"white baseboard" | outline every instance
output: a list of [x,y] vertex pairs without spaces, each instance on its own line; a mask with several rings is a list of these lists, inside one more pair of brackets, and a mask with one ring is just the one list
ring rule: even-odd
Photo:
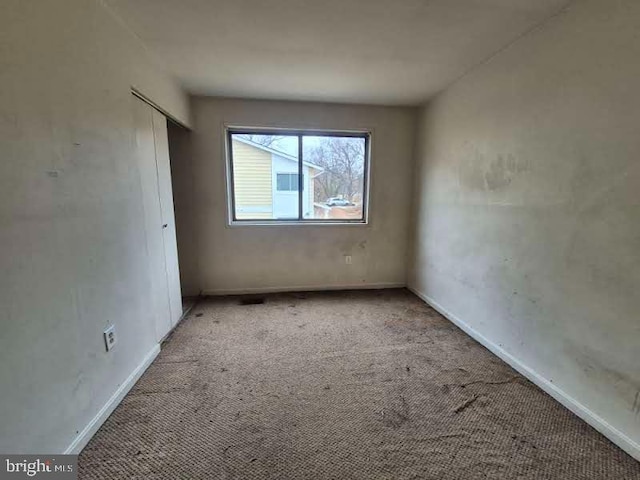
[[96,432],[118,405],[148,367],[160,352],[160,344],[153,347],[147,354],[142,361],[122,384],[118,388],[110,398],[88,424],[76,437],[63,453],[65,454],[78,454],[86,445]]
[[408,285],[408,289],[481,344],[547,393],[622,449],[637,460],[640,460],[640,445],[621,431],[611,425],[607,421],[590,410],[550,381],[546,379],[512,355],[464,322],[428,296]]
[[202,291],[202,295],[207,296],[237,295],[293,292],[316,291],[350,290],[373,289],[379,289],[402,288],[406,287],[406,283],[378,283],[356,284],[330,285],[307,285],[291,286],[269,287],[242,288],[238,289],[211,289]]

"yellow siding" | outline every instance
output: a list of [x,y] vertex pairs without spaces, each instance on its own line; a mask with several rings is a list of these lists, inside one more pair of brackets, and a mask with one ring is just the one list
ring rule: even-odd
[[[272,218],[272,165],[270,153],[235,140],[232,144],[233,152],[233,168],[236,212],[238,218]],[[245,209],[260,209],[261,211],[241,212]]]

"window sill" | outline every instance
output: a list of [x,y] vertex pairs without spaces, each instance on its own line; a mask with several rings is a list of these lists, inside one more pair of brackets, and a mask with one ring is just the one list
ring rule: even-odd
[[281,221],[275,220],[264,221],[256,220],[243,220],[239,221],[235,221],[227,222],[227,227],[235,228],[238,227],[265,227],[300,226],[361,226],[359,227],[369,226],[369,222],[364,220],[362,221],[358,220],[350,221],[336,221],[314,220],[305,221],[295,220],[288,221],[286,220]]

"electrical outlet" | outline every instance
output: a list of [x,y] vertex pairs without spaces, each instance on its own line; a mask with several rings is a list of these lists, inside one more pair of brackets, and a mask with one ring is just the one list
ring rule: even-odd
[[352,256],[350,255],[346,255],[345,258],[345,263],[349,265],[352,264]]
[[115,325],[112,325],[105,329],[103,333],[105,343],[106,351],[110,351],[115,345],[117,343],[117,339],[115,329]]

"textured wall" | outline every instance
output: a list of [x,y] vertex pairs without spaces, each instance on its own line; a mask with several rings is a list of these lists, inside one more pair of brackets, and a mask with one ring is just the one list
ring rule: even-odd
[[[0,419],[0,451],[10,453],[63,452],[156,344],[147,283],[148,274],[140,181],[133,153],[134,139],[131,86],[135,86],[183,122],[188,122],[188,102],[179,87],[149,62],[145,51],[100,3],[90,0],[38,1],[4,0],[0,17],[0,141],[3,150],[0,165],[0,306]],[[119,341],[112,353],[106,354],[101,331],[111,323],[116,325]]]
[[422,111],[419,137],[414,257],[411,261],[410,285],[547,379],[635,442],[640,442],[640,298],[637,293],[640,277],[640,136],[638,132],[640,62],[640,3],[634,0],[588,0],[575,2],[568,10],[508,48],[437,97]]
[[[197,278],[184,278],[183,284],[198,285],[200,290],[213,293],[258,289],[287,289],[404,284],[406,280],[406,260],[413,159],[415,109],[218,99],[196,96],[192,102],[195,126],[191,170],[193,182],[192,201],[177,197],[177,204],[192,205],[189,210],[179,208],[177,215],[182,226],[189,222],[191,230],[180,229],[180,260],[198,266],[194,274]],[[227,217],[223,129],[225,122],[233,125],[328,129],[373,129],[371,170],[370,225],[227,226]],[[343,255],[352,255],[353,263],[346,266]],[[189,249],[184,247],[188,237],[192,238]]]

